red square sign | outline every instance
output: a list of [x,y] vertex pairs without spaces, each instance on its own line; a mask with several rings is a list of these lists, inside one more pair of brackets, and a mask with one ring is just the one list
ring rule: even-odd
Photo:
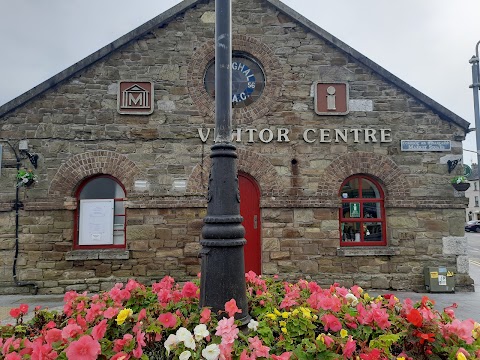
[[117,109],[120,114],[147,115],[153,113],[154,107],[154,89],[153,82],[142,82],[120,81],[118,86],[117,103]]
[[319,115],[346,115],[349,111],[348,107],[349,95],[348,83],[329,83],[315,82],[315,112]]

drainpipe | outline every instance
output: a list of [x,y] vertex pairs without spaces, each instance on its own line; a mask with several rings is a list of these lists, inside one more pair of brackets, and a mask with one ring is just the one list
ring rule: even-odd
[[[24,206],[19,200],[19,188],[20,187],[16,186],[16,193],[15,202],[13,207],[15,210],[15,249],[13,263],[13,279],[16,286],[20,287],[29,286],[33,286],[34,295],[38,294],[38,285],[32,282],[20,282],[17,278],[17,269],[16,269],[19,251],[19,208]],[[17,174],[20,169],[21,160],[14,147],[7,141],[6,142],[10,147],[14,154],[16,159],[16,164]]]

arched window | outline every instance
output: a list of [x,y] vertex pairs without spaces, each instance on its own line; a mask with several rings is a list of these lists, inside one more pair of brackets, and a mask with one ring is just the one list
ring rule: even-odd
[[76,214],[74,248],[78,249],[95,248],[125,248],[126,244],[125,238],[126,230],[125,191],[121,183],[113,177],[108,175],[102,175],[88,178],[79,188],[76,195],[78,203]]
[[375,246],[386,245],[386,227],[384,203],[384,194],[380,185],[373,179],[367,176],[361,175],[355,175],[346,179],[342,184],[341,189],[339,194],[342,199],[342,205],[339,216],[340,220],[341,246]]

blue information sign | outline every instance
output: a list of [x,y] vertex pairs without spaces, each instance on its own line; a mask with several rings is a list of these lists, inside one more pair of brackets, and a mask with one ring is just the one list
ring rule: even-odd
[[428,151],[432,152],[437,151],[451,151],[451,140],[401,140],[401,151]]

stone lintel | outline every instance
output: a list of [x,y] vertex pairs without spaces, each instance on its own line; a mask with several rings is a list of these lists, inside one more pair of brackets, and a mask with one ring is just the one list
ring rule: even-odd
[[346,248],[337,248],[337,256],[351,257],[352,256],[391,256],[396,255],[395,249],[390,247],[352,247]]
[[126,250],[104,249],[106,250],[100,249],[102,250],[76,250],[68,252],[65,257],[66,261],[85,260],[128,260],[130,251]]

